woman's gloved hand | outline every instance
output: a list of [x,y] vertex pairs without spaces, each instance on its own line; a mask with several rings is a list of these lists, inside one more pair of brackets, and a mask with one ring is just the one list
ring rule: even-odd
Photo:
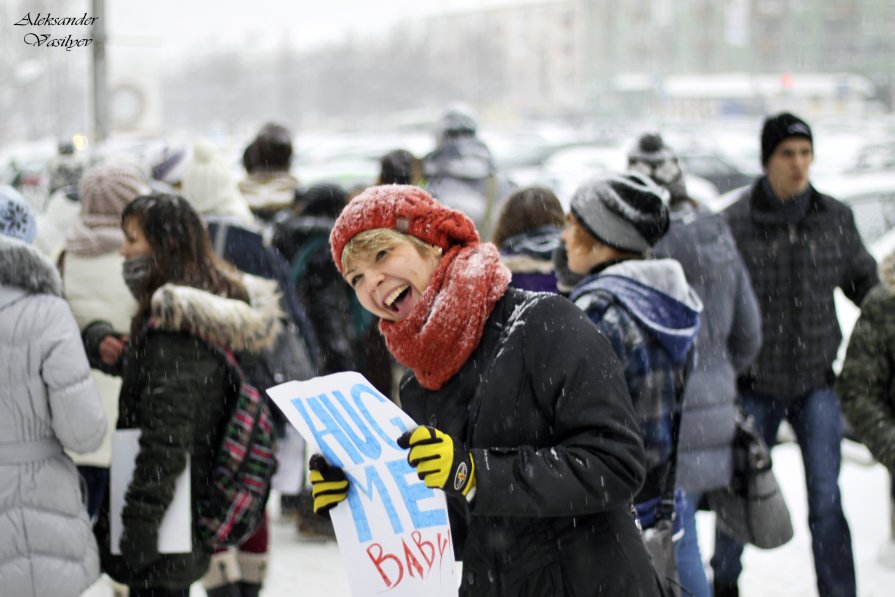
[[312,485],[313,509],[316,514],[324,515],[333,507],[347,498],[349,482],[342,469],[330,465],[321,454],[313,454],[309,461],[310,481]]
[[398,445],[405,449],[409,448],[408,462],[417,472],[419,478],[430,488],[437,488],[449,493],[466,496],[475,485],[475,465],[471,454],[462,443],[437,429],[425,425],[404,433],[397,441]]

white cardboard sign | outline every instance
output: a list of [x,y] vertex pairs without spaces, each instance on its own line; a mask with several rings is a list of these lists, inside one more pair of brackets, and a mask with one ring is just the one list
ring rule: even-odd
[[267,393],[309,444],[309,449],[324,455],[328,462],[343,469],[349,480],[348,498],[331,510],[331,516],[353,596],[387,595],[391,597],[456,597],[459,583],[456,574],[444,492],[426,487],[406,461],[407,451],[397,447],[396,440],[403,432],[417,426],[412,419],[380,393],[358,372],[342,372],[301,382],[291,381],[268,389]]
[[[141,429],[120,429],[113,432],[111,440],[112,456],[110,478],[110,547],[113,555],[121,555],[120,540],[123,530],[122,512],[124,507],[126,492],[133,477],[137,456],[140,450],[139,441]],[[161,521],[158,533],[158,552],[162,554],[179,553],[190,553],[192,549],[192,540],[190,470],[190,462],[188,454],[185,469],[177,478],[173,498]]]

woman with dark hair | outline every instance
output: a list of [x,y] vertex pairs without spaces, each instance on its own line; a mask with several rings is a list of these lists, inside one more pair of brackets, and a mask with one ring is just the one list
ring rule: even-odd
[[[131,326],[131,339],[122,353],[109,345],[115,336],[107,322],[93,322],[85,331],[85,341],[96,365],[123,376],[117,428],[141,430],[134,473],[125,495],[122,517],[121,556],[112,555],[109,543],[109,500],[105,501],[96,529],[101,548],[103,570],[116,580],[130,586],[130,596],[188,596],[190,585],[206,573],[212,549],[198,535],[196,506],[208,493],[212,484],[213,460],[235,385],[222,353],[256,353],[273,341],[279,329],[276,283],[246,277],[241,280],[236,271],[213,255],[202,221],[186,200],[176,195],[155,194],[136,198],[122,211],[124,279],[139,305]],[[157,548],[159,525],[172,499],[176,479],[184,470],[189,461],[192,510],[192,550],[188,553],[160,554]],[[251,586],[246,594],[258,594]]]
[[[398,443],[409,450],[408,461],[427,486],[445,491],[451,512],[455,554],[464,561],[460,594],[490,597],[623,595],[627,597],[659,596],[661,590],[633,517],[631,503],[643,480],[643,449],[621,367],[608,342],[576,307],[561,297],[508,288],[510,276],[492,243],[481,243],[472,221],[413,186],[388,185],[369,188],[346,206],[329,237],[334,261],[364,308],[381,318],[380,329],[392,354],[410,370],[401,383],[401,408],[422,425],[398,438]],[[315,511],[323,512],[346,498],[350,486],[343,473],[318,456],[311,459]]]
[[552,256],[560,243],[561,228],[564,222],[564,212],[558,199],[551,190],[540,187],[526,187],[512,193],[501,206],[492,236],[492,241],[498,248],[503,262],[513,274],[510,284],[514,287],[526,290],[557,293],[557,282]]

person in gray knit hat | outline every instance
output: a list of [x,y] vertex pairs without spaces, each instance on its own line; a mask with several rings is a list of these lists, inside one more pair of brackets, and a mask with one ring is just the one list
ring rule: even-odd
[[[589,181],[581,186],[575,193],[571,201],[570,212],[579,223],[596,241],[619,252],[635,254],[647,252],[669,228],[669,214],[667,206],[669,193],[644,176],[633,172],[628,172]],[[570,267],[574,268],[570,254]]]
[[[672,580],[677,577],[674,549],[670,548],[670,537],[679,535],[681,518],[674,513],[683,507],[683,493],[668,479],[675,480],[676,450],[671,438],[676,437],[682,409],[677,380],[684,374],[698,330],[702,303],[687,281],[680,263],[672,259],[653,259],[650,254],[652,248],[669,229],[668,192],[639,173],[627,172],[585,182],[574,194],[561,238],[565,246],[571,271],[584,276],[571,292],[570,298],[608,339],[624,368],[626,384],[634,406],[645,449],[647,473],[646,480],[634,502],[645,537],[660,571]],[[668,538],[664,541],[652,541],[658,537]]]

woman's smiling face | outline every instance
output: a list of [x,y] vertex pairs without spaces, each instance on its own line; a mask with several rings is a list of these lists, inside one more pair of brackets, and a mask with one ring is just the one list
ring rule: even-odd
[[401,321],[406,317],[425,291],[440,260],[437,255],[425,256],[415,247],[407,242],[398,240],[392,244],[367,255],[358,257],[349,264],[342,277],[352,286],[361,304],[364,308],[378,317],[391,321]]

